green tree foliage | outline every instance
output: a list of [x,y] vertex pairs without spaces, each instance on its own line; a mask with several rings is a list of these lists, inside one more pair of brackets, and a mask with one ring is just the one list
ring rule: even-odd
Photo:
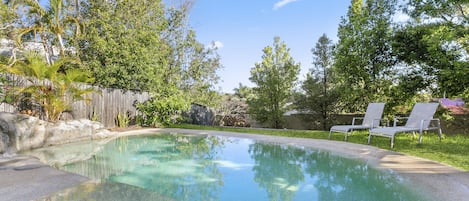
[[122,1],[90,0],[83,6],[84,12],[82,13],[84,20],[84,24],[86,28],[79,40],[80,59],[93,74],[96,79],[96,84],[105,87],[147,91],[154,89],[157,86],[161,86],[165,84],[163,81],[164,67],[167,63],[165,58],[170,51],[169,46],[162,41],[161,33],[167,21],[164,16],[164,5],[159,1]]
[[219,80],[219,76],[216,74],[217,70],[221,68],[220,58],[213,43],[211,47],[205,49],[204,45],[196,41],[194,37],[189,41],[188,45],[186,54],[189,59],[185,65],[184,63],[182,70],[174,74],[181,76],[179,84],[180,88],[191,97],[191,101],[202,105],[213,106],[217,104],[221,98],[221,97],[214,87]]
[[324,130],[328,130],[328,126],[330,125],[332,115],[337,111],[337,107],[338,94],[336,89],[332,82],[333,78],[332,70],[333,60],[333,49],[334,47],[331,40],[324,34],[319,39],[312,51],[313,57],[313,64],[314,66],[306,76],[306,80],[304,80],[301,87],[302,92],[297,95],[295,103],[297,109],[313,115],[307,115],[307,117],[312,123],[315,119],[320,121]]
[[395,0],[353,0],[346,16],[342,18],[338,31],[338,42],[334,57],[335,59],[334,70],[337,77],[337,82],[341,87],[342,103],[351,111],[361,108],[365,108],[368,103],[374,101],[386,101],[389,97],[389,88],[392,84],[391,78],[393,77],[395,60],[392,54],[391,41],[392,30],[391,21],[393,15],[395,11]]
[[254,96],[252,87],[247,86],[242,84],[243,83],[239,83],[239,84],[238,88],[233,89],[234,91],[234,95],[245,101],[246,101],[253,98]]
[[[403,75],[401,80],[402,85],[406,85],[413,81],[415,84],[410,83],[410,86],[404,86],[415,93],[424,89],[430,89],[434,95],[441,97],[445,95],[450,97],[460,95],[466,90],[469,85],[467,78],[469,74],[469,63],[464,58],[465,54],[445,44],[448,41],[441,40],[446,34],[438,36],[438,39],[435,38],[438,34],[441,27],[432,25],[420,26],[408,26],[403,28],[396,32],[393,45],[398,59],[404,63],[409,75]],[[417,84],[415,80],[421,80]]]
[[1,3],[0,6],[0,38],[8,37],[8,36],[10,32],[14,27],[15,20],[16,20],[18,16],[13,10],[7,3]]
[[255,119],[263,123],[268,123],[274,128],[282,128],[283,114],[285,114],[287,102],[292,94],[292,90],[298,77],[300,69],[300,64],[296,64],[289,53],[290,50],[283,41],[282,43],[279,37],[275,37],[274,40],[273,46],[266,46],[263,50],[262,62],[256,64],[251,70],[251,74],[250,81],[257,85],[252,89],[255,98],[248,100],[249,108],[249,113],[254,116]]
[[216,71],[221,67],[216,49],[212,47],[206,47],[197,41],[195,32],[187,27],[187,18],[192,1],[184,1],[179,7],[171,6],[166,9],[162,1],[116,1],[90,0],[85,5],[83,14],[86,30],[79,40],[80,59],[89,67],[96,79],[96,85],[107,87],[155,92],[164,91],[168,84],[173,85],[188,94],[192,102],[207,105],[213,104],[219,97],[213,87],[219,80]]
[[176,8],[172,6],[168,9],[168,25],[163,34],[163,38],[171,48],[171,50],[168,60],[168,65],[165,70],[165,81],[174,83],[192,98],[192,102],[213,107],[221,97],[217,94],[213,86],[220,80],[216,72],[221,67],[220,58],[217,52],[217,47],[212,43],[208,48],[197,41],[195,32],[188,27],[187,22],[188,13],[192,5],[193,1],[184,1]]
[[[206,47],[197,41],[195,32],[189,28],[187,17],[193,2],[192,0],[185,0],[179,1],[179,5],[166,5],[160,0],[153,1],[107,0],[51,0],[47,3],[31,0],[21,0],[19,1],[4,1],[1,5],[1,35],[16,39],[20,49],[23,42],[38,41],[43,47],[47,65],[54,66],[53,48],[58,46],[61,59],[71,55],[85,65],[61,65],[59,71],[63,73],[73,69],[91,72],[96,79],[94,84],[104,87],[132,90],[146,91],[157,94],[173,91],[177,94],[185,93],[189,97],[182,100],[207,105],[214,105],[220,97],[214,87],[219,78],[215,72],[221,67],[216,47]],[[13,65],[16,61],[15,53],[8,64],[4,64],[7,59],[1,58],[3,68]]]
[[[5,4],[9,8],[10,13],[14,13],[16,17],[14,22],[10,28],[10,33],[9,38],[15,40],[20,48],[22,47],[22,42],[25,40],[30,41],[32,40],[41,43],[44,50],[44,55],[48,64],[52,63],[53,56],[54,52],[53,47],[58,47],[59,49],[60,56],[65,57],[66,55],[66,44],[70,39],[70,32],[79,34],[77,31],[73,32],[72,30],[78,30],[79,24],[78,20],[71,15],[66,9],[72,5],[67,2],[69,1],[57,0],[50,0],[47,7],[42,6],[39,1],[29,0],[25,0],[21,1],[6,1]],[[76,29],[71,28],[72,24]]]
[[[64,72],[61,71],[65,65],[77,65],[77,61],[72,59],[62,58],[51,65],[47,64],[43,58],[38,53],[29,53],[25,55],[25,59],[17,62],[11,67],[5,69],[7,72],[26,77],[29,80],[30,84],[25,86],[19,86],[14,89],[18,97],[26,97],[26,99],[20,101],[29,101],[40,106],[42,115],[45,120],[54,121],[58,120],[63,111],[71,109],[71,104],[76,101],[85,100],[84,94],[92,92],[92,89],[83,89],[83,87],[79,86],[79,83],[88,83],[93,81],[88,72],[75,69],[71,69]],[[20,96],[25,93],[29,96]]]
[[405,63],[410,69],[419,69],[419,73],[422,78],[425,87],[429,87],[437,97],[447,96],[451,97],[458,96],[469,98],[469,81],[467,78],[469,75],[469,63],[467,57],[469,50],[469,2],[460,0],[445,0],[441,1],[431,0],[427,1],[417,0],[410,0],[404,10],[413,18],[410,23],[396,32],[394,47],[399,59]]
[[90,0],[86,5],[83,12],[86,28],[80,42],[80,52],[81,58],[88,66],[96,78],[96,84],[107,87],[147,91],[156,91],[170,83],[200,99],[195,102],[203,102],[202,97],[208,98],[213,97],[210,89],[219,80],[216,71],[220,66],[216,49],[206,48],[196,40],[194,31],[188,29],[186,20],[190,7],[189,3],[182,4],[181,8],[170,7],[167,11],[162,1],[116,1]]

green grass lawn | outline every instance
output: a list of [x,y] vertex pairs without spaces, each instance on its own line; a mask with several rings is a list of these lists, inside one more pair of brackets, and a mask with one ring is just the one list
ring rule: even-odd
[[[396,135],[394,148],[390,149],[390,138],[372,136],[371,145],[384,149],[386,149],[436,161],[466,170],[469,170],[469,135],[454,135],[444,136],[441,142],[439,141],[438,134],[434,132],[429,132],[424,134],[422,144],[418,144],[418,134],[414,139],[411,133],[410,135],[405,133]],[[175,128],[195,129],[204,130],[212,130],[236,132],[247,133],[261,134],[279,136],[308,138],[317,139],[327,139],[329,133],[328,131],[306,130],[283,130],[265,129],[243,128],[219,127],[182,124],[183,125],[174,125],[170,127]],[[351,135],[348,136],[348,143],[367,144],[368,134],[365,130],[360,132],[355,132]],[[333,133],[331,140],[342,141],[344,140],[344,135],[340,133]]]

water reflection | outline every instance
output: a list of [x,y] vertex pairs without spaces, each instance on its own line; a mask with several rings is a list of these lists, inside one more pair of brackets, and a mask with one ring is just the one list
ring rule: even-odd
[[[328,152],[316,152],[305,157],[306,159],[305,164],[306,168],[305,170],[310,176],[315,179],[314,185],[318,192],[318,200],[342,200],[350,197],[352,201],[355,193],[366,195],[372,192],[362,192],[358,189],[365,186],[361,183],[366,180],[370,170],[367,165],[360,163],[353,163],[348,160],[344,160],[341,158],[331,156]],[[355,191],[350,194],[350,190]],[[355,175],[346,175],[350,173]],[[327,171],[332,169],[335,171]],[[369,189],[369,186],[365,187]]]
[[38,200],[53,201],[119,201],[154,201],[175,201],[174,199],[166,197],[160,194],[140,188],[133,186],[120,183],[111,182],[107,181],[101,182],[92,181],[81,184],[77,187],[69,189],[57,194],[40,199]]
[[[84,175],[103,182],[99,185],[78,188],[67,193],[58,194],[62,200],[68,200],[62,195],[81,195],[86,192],[90,197],[116,191],[119,188],[123,194],[137,194],[141,192],[143,196],[156,196],[171,200],[186,201],[233,200],[268,200],[272,201],[315,200],[424,200],[399,182],[398,177],[371,168],[365,163],[336,156],[331,153],[283,145],[268,144],[233,138],[226,138],[214,136],[198,136],[165,134],[159,135],[120,138],[103,145],[99,148],[93,148],[92,156],[80,157],[89,159],[67,163],[60,162],[62,169]],[[123,185],[114,185],[119,183],[139,187],[142,191]],[[112,190],[102,190],[111,186]],[[57,154],[47,154],[52,156]]]
[[279,200],[288,201],[292,200],[301,183],[305,178],[302,168],[302,161],[304,161],[305,151],[300,149],[293,149],[283,146],[268,144],[254,143],[249,148],[249,152],[251,156],[255,161],[255,165],[252,169],[255,173],[254,181],[259,184],[259,186],[267,191],[269,200],[271,201],[275,201]]
[[398,178],[394,175],[390,174],[386,174],[370,167],[366,164],[333,155],[328,152],[314,152],[308,151],[305,157],[305,172],[315,179],[314,185],[318,192],[318,200],[359,200],[363,201],[370,200],[424,200],[415,195],[410,189],[398,182]]
[[329,152],[325,152],[279,145],[271,145],[259,143],[255,143],[250,146],[249,152],[256,163],[253,169],[255,173],[254,181],[267,191],[268,195],[270,201],[275,201],[279,200],[288,201],[300,199],[294,196],[307,192],[310,200],[357,200],[364,201],[368,200],[372,201],[377,200],[424,200],[398,181],[399,178],[392,174],[385,173],[370,167],[366,164],[362,162],[352,160],[334,155]]
[[106,144],[101,152],[93,156],[91,160],[76,162],[63,167],[65,170],[88,176],[95,179],[107,179],[111,181],[129,184],[157,192],[165,196],[171,197],[177,200],[206,200],[207,197],[217,201],[217,193],[221,187],[222,175],[219,170],[216,163],[210,162],[218,158],[216,154],[223,146],[223,139],[217,137],[193,136],[171,135],[160,135],[162,136],[131,137],[131,142],[128,137],[118,138],[111,143]]

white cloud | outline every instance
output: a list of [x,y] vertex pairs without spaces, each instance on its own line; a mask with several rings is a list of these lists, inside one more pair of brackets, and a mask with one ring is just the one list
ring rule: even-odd
[[224,46],[224,44],[222,42],[218,41],[214,41],[213,44],[214,47],[218,49],[225,47]]
[[220,41],[212,41],[210,44],[206,45],[206,48],[213,49],[220,49],[224,47],[224,44]]
[[277,10],[281,8],[282,7],[283,7],[288,4],[296,1],[298,0],[282,0],[278,1],[278,2],[274,4],[273,9],[273,10]]

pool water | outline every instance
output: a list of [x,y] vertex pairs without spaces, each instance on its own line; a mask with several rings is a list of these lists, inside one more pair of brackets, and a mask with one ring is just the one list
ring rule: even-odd
[[[54,195],[52,200],[135,200],[224,201],[269,201],[280,200],[284,201],[339,200],[381,201],[390,200],[426,200],[412,189],[405,180],[392,173],[375,169],[361,161],[340,157],[328,152],[300,147],[258,142],[248,139],[214,136],[170,134],[156,134],[154,135],[132,136],[118,138],[101,145],[91,143],[64,146],[38,150],[50,163],[60,169],[86,176],[94,179],[95,183],[82,185],[69,192]],[[77,158],[68,158],[59,162],[54,158],[58,153],[72,155],[65,150],[80,150],[74,154]]]

